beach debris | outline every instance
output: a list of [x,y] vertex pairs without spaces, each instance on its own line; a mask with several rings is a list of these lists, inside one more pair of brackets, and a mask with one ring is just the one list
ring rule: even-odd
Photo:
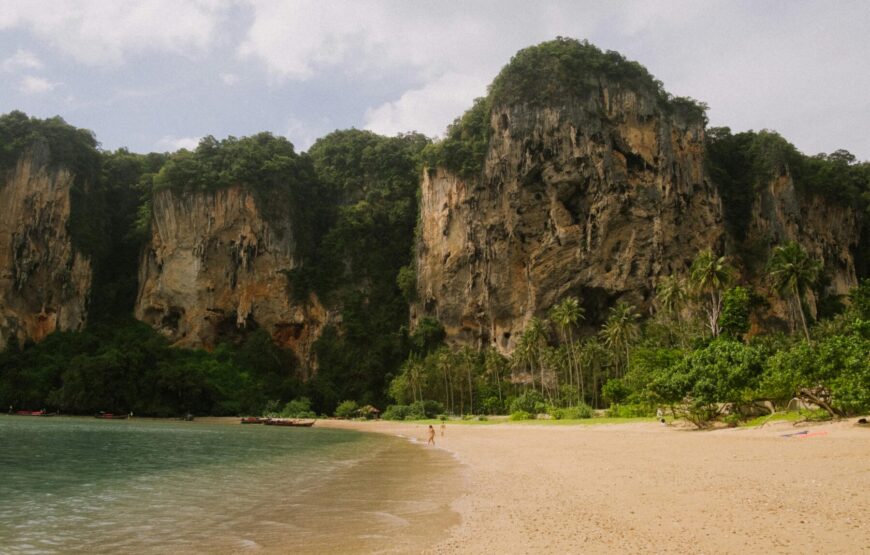
[[862,417],[857,420],[856,424],[861,425],[868,425],[868,421],[866,417]]
[[785,434],[782,434],[781,437],[794,438],[800,439],[803,438],[826,436],[828,432],[823,430],[819,431],[811,432],[807,430],[802,431]]

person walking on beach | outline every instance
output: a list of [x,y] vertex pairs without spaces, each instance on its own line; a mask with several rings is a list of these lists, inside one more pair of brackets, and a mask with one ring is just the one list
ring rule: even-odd
[[446,423],[442,420],[440,427],[441,432],[441,436],[444,437],[446,429]]
[[428,427],[428,440],[427,445],[435,445],[435,434],[436,434],[435,430],[431,424]]

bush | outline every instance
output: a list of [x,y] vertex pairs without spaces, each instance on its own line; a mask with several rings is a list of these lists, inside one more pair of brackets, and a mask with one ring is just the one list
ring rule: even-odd
[[436,416],[445,412],[445,407],[439,402],[432,400],[426,400],[422,401],[416,401],[410,405],[410,411],[416,419],[432,418],[436,418]]
[[603,386],[601,392],[602,398],[608,403],[612,405],[622,403],[631,392],[630,390],[622,379],[609,379]]
[[565,408],[551,407],[550,406],[547,412],[554,420],[585,419],[593,417],[593,409],[587,405],[584,404]]
[[346,400],[339,404],[334,413],[335,416],[339,418],[352,418],[358,415],[360,410],[358,405],[355,401],[351,400]]
[[301,397],[290,401],[284,406],[284,409],[280,413],[280,417],[301,418],[313,418],[317,416],[311,409],[311,400],[305,397]]
[[406,405],[389,405],[382,415],[382,418],[386,420],[395,420],[399,421],[404,420],[407,418],[410,412],[410,407]]
[[535,414],[546,412],[546,405],[543,397],[540,392],[533,390],[528,390],[512,400],[509,405],[509,409],[511,413],[524,412]]
[[534,419],[536,417],[527,411],[519,410],[511,413],[509,419],[512,421],[518,421]]
[[607,417],[614,418],[631,418],[652,416],[656,413],[649,407],[641,405],[624,405],[614,404],[606,411]]

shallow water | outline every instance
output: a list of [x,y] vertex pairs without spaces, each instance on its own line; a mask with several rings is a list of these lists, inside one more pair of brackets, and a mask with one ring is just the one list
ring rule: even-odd
[[400,439],[340,430],[286,428],[141,420],[113,421],[79,418],[47,418],[0,416],[0,553],[151,553],[276,552],[313,553],[418,551],[434,542],[458,517],[448,509],[458,487],[457,465],[443,452],[423,449]]

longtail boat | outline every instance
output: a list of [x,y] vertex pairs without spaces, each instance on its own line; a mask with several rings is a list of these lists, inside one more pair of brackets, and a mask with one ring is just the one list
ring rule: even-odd
[[263,423],[266,425],[282,426],[303,427],[309,427],[314,426],[315,420],[282,419],[281,419],[268,418]]
[[95,418],[102,419],[126,419],[130,416],[127,414],[118,414],[101,412],[94,415]]
[[22,410],[20,411],[16,411],[15,414],[21,416],[54,416],[58,414],[55,412],[49,413],[44,410],[36,411],[30,411]]

